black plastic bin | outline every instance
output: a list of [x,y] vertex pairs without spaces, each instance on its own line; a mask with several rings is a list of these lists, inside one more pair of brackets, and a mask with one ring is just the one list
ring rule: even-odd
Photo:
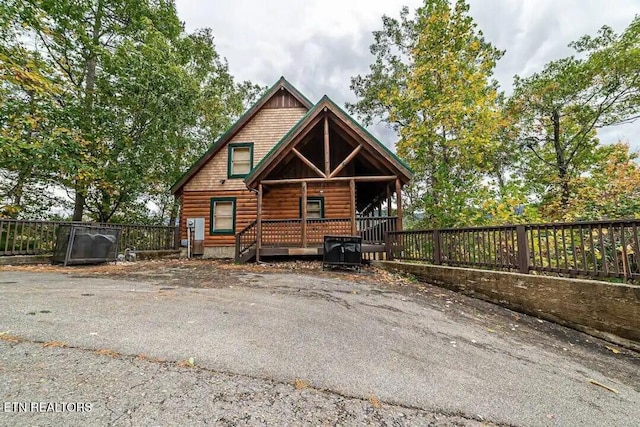
[[323,270],[327,267],[331,268],[340,267],[346,267],[359,269],[362,264],[362,238],[359,236],[324,236],[323,259]]
[[53,263],[61,263],[65,265],[78,264],[92,264],[113,261],[117,260],[117,248],[122,232],[122,228],[118,227],[107,227],[75,224],[73,225],[62,225],[58,229],[53,259]]

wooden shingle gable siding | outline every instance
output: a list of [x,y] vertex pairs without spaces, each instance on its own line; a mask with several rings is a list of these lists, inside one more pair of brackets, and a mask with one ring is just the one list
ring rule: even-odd
[[[257,164],[269,151],[299,120],[306,112],[306,108],[299,107],[295,108],[283,108],[275,109],[265,108],[259,111],[229,142],[234,143],[253,143],[253,165]],[[240,190],[246,188],[242,178],[228,179],[228,150],[222,149],[217,152],[190,180],[184,187],[184,191],[197,191],[208,190],[215,187],[220,190]],[[221,180],[226,180],[222,185]]]
[[[173,194],[178,195],[195,175],[204,167],[208,164],[212,157],[214,156],[243,129],[248,122],[252,121],[259,112],[265,109],[265,105],[270,104],[269,109],[303,109],[307,111],[314,105],[282,76],[273,86],[264,93],[262,97],[248,110],[216,141],[211,146],[171,188]],[[272,99],[279,96],[281,101]],[[283,98],[282,93],[289,94]],[[281,103],[282,107],[277,106]],[[287,100],[287,97],[292,98]]]
[[272,98],[265,104],[263,108],[271,109],[286,108],[305,108],[305,106],[289,92],[285,90],[280,90],[278,93],[274,94]]

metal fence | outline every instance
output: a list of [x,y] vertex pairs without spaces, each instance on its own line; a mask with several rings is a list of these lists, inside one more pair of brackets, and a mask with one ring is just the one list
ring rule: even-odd
[[129,224],[107,224],[53,221],[20,220],[0,219],[0,256],[53,254],[58,228],[63,225],[82,224],[106,227],[117,227],[122,229],[122,234],[118,246],[118,252],[122,253],[126,247],[140,251],[145,250],[170,250],[178,247],[176,227],[172,226],[139,225]]
[[640,280],[640,219],[567,223],[533,224],[523,225],[404,231],[389,231],[386,238],[387,259],[422,261],[438,265],[478,267],[528,273],[532,272],[553,273],[571,276],[600,277],[614,277],[630,280]]

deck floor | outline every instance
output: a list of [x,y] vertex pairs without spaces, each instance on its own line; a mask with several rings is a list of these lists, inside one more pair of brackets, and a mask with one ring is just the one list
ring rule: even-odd
[[[312,245],[312,246],[303,247],[285,246],[264,246],[260,248],[260,256],[312,256],[323,255],[323,246]],[[370,254],[380,254],[385,252],[385,246],[382,244],[362,244],[362,254],[366,257]]]

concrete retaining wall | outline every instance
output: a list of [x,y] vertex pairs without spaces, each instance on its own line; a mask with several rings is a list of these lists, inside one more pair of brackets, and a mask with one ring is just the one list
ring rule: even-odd
[[640,350],[640,286],[576,279],[481,270],[453,267],[426,265],[389,261],[381,261],[376,264],[390,271],[412,274],[420,280],[493,302],[515,310],[562,324],[616,343]]

